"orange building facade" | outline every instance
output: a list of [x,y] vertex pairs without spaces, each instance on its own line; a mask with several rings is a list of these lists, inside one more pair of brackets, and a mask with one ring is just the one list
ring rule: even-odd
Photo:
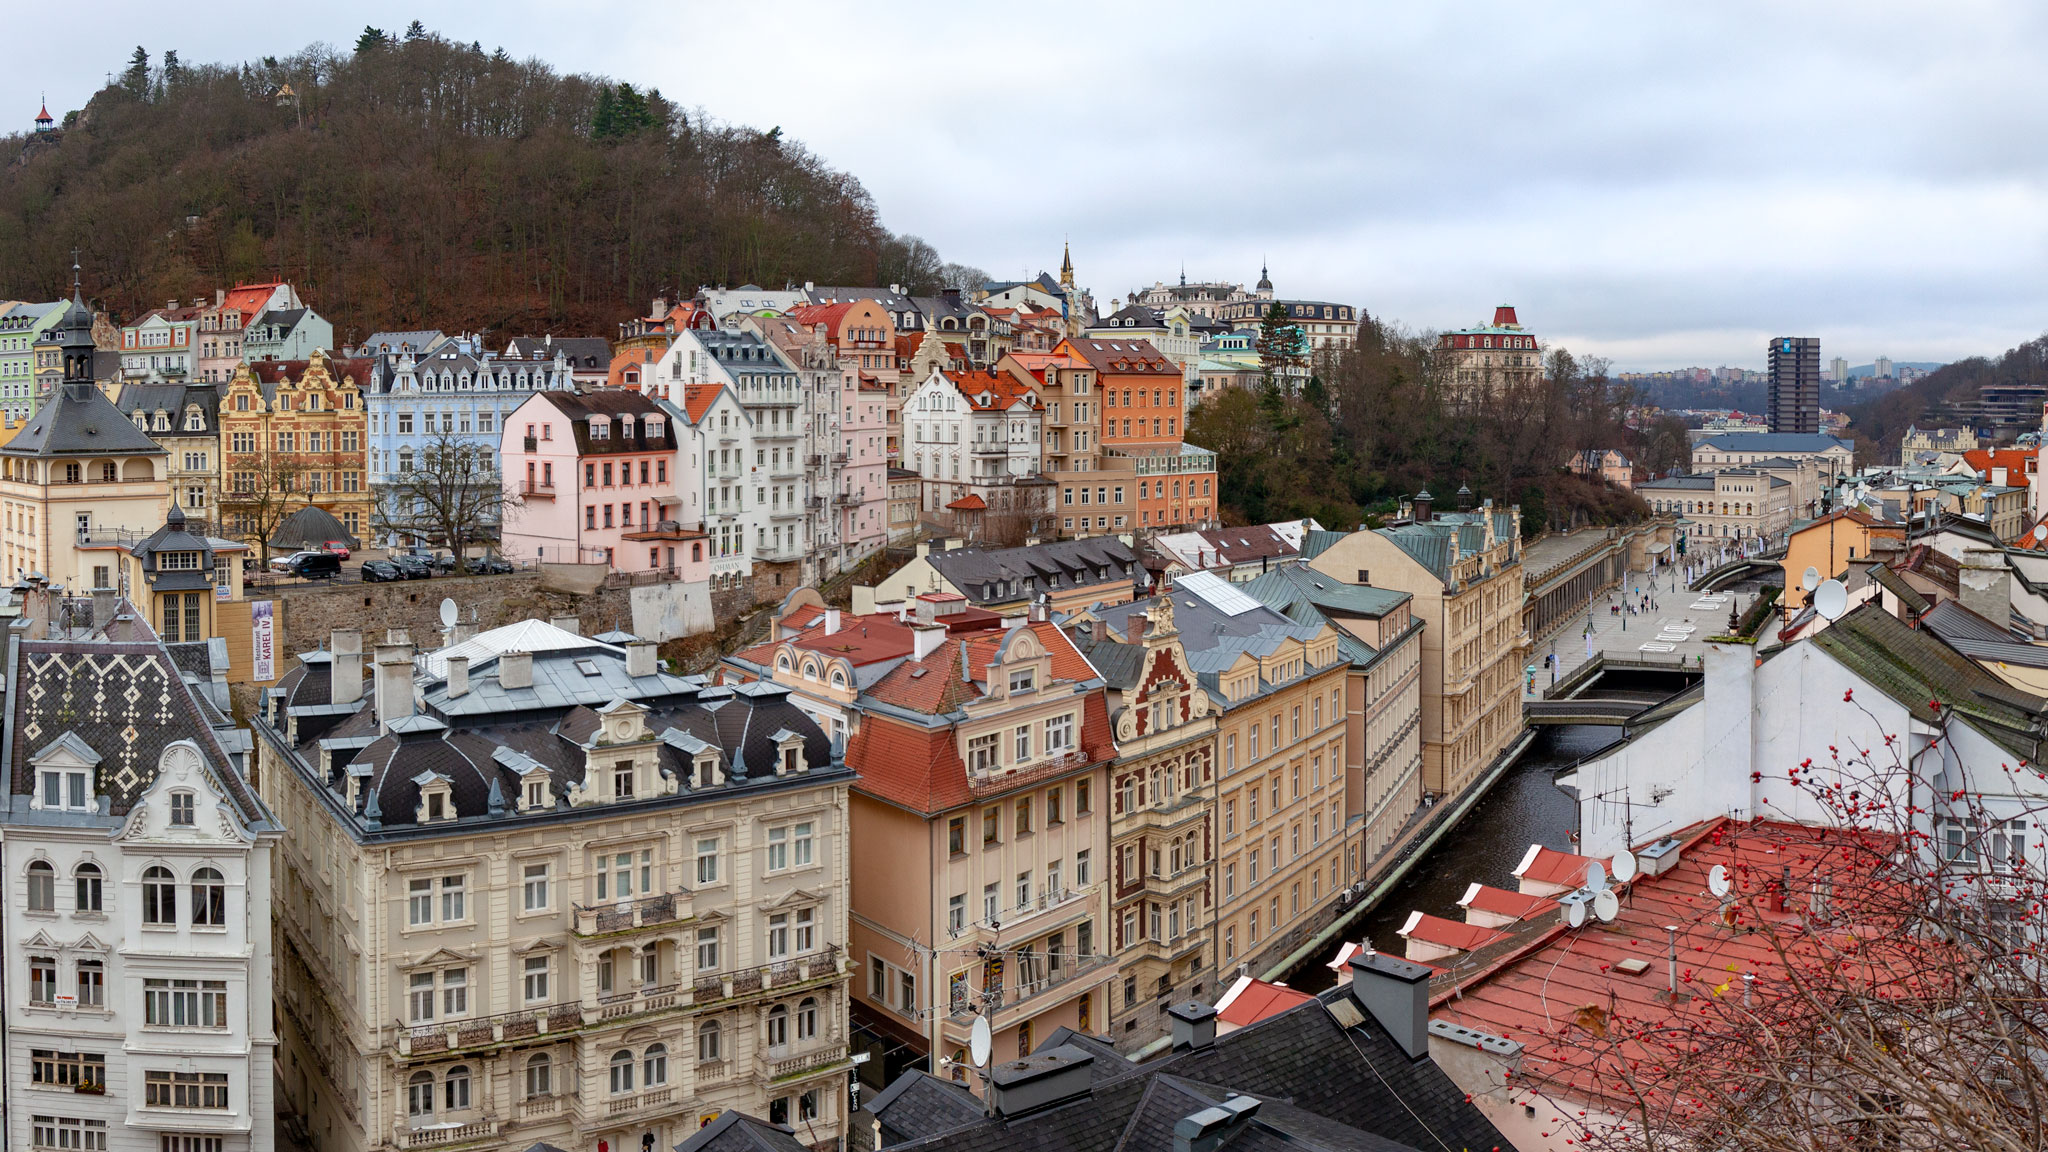
[[310,503],[331,512],[350,534],[360,538],[373,522],[374,498],[367,482],[367,416],[362,396],[372,365],[368,359],[339,359],[322,353],[306,361],[265,361],[239,366],[225,389],[219,423],[223,481],[222,514],[225,529],[250,540],[269,527],[252,507],[258,494],[269,488],[288,487],[296,496],[287,502],[292,510]]

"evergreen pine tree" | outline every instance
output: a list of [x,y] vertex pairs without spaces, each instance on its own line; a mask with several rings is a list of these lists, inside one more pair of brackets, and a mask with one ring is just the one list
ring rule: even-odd
[[1288,370],[1299,366],[1303,360],[1299,347],[1301,336],[1299,328],[1293,324],[1284,306],[1275,301],[1262,319],[1255,347],[1260,359],[1262,385],[1268,389],[1284,388]]
[[603,85],[598,88],[596,105],[591,122],[591,139],[602,140],[613,138],[617,133],[617,117],[615,100],[611,86]]
[[355,54],[362,55],[386,47],[390,41],[386,34],[382,29],[367,25],[355,43]]
[[425,39],[428,34],[422,23],[415,18],[408,26],[404,34],[404,38],[407,42]]
[[184,70],[179,60],[176,50],[166,50],[163,55],[162,62],[163,85],[167,89],[174,87],[181,83],[185,78]]
[[149,54],[143,46],[136,46],[129,67],[123,72],[120,82],[121,87],[137,99],[148,99],[150,76]]

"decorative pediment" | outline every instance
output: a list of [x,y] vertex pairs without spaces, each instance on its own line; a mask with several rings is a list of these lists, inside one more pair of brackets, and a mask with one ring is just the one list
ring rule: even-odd
[[552,938],[543,937],[531,941],[523,945],[515,946],[511,951],[516,955],[525,956],[541,953],[548,953],[560,950],[564,944]]
[[74,732],[66,731],[31,756],[30,763],[37,768],[92,768],[99,764],[103,757]]
[[648,710],[645,706],[622,698],[615,698],[597,711],[600,721],[597,742],[608,744],[627,744],[645,741],[648,737],[645,720]]
[[817,891],[801,888],[794,888],[777,899],[759,904],[757,908],[765,913],[781,909],[803,906],[813,906],[823,902],[824,896]]
[[441,966],[450,964],[475,962],[479,957],[476,953],[462,953],[446,947],[441,947],[414,962],[416,966]]
[[92,932],[88,932],[71,945],[72,950],[77,951],[99,953],[107,953],[111,948],[104,942],[99,940]]
[[49,936],[47,930],[39,930],[21,946],[26,948],[55,950],[61,947],[54,939]]

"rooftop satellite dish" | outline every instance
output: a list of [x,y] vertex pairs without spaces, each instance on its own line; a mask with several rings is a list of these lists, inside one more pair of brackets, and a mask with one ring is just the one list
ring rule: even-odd
[[1597,893],[1607,889],[1607,874],[1601,862],[1594,860],[1587,863],[1585,870],[1585,888],[1592,893]]
[[2031,537],[2037,545],[2048,542],[2048,521],[2038,525],[2032,530]]
[[1593,912],[1599,921],[1605,923],[1611,922],[1617,917],[1619,910],[1619,899],[1612,889],[1603,889],[1595,897],[1593,903]]
[[1814,593],[1814,604],[1817,612],[1830,621],[1838,619],[1848,610],[1847,589],[1840,581],[1831,579],[1821,584]]
[[1582,901],[1573,901],[1565,904],[1565,913],[1568,925],[1573,928],[1578,928],[1585,923],[1587,916],[1587,907]]
[[1710,869],[1708,880],[1709,891],[1717,898],[1726,898],[1732,889],[1726,866],[1717,864]]
[[1638,863],[1630,851],[1623,851],[1616,854],[1609,863],[1614,880],[1625,883],[1633,879],[1638,871]]
[[441,602],[439,608],[439,617],[444,627],[453,627],[457,624],[459,617],[459,609],[455,601],[451,598],[444,598]]
[[1818,568],[1810,565],[1805,570],[1801,579],[1802,589],[1812,592],[1819,583],[1821,578]]
[[984,1069],[988,1066],[992,1052],[992,1038],[987,1016],[976,1016],[970,1032],[970,1058],[975,1067]]

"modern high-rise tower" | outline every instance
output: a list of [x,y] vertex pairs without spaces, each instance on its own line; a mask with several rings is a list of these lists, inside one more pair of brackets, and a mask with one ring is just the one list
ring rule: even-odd
[[1767,416],[1771,432],[1811,434],[1820,432],[1820,343],[1818,338],[1779,337],[1769,341],[1768,352],[1770,377],[1767,395]]

